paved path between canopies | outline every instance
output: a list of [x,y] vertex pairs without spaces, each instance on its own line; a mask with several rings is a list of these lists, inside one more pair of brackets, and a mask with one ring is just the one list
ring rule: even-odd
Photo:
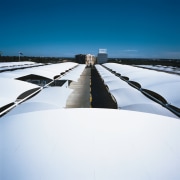
[[91,107],[90,96],[90,91],[91,73],[91,68],[85,68],[83,72],[77,82],[72,81],[69,87],[71,89],[73,89],[73,91],[68,98],[66,104],[66,108],[89,108]]

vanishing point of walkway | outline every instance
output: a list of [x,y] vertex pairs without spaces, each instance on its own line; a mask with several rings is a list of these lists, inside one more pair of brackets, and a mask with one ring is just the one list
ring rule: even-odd
[[96,108],[112,108],[116,109],[117,107],[116,103],[113,100],[111,96],[108,92],[96,69],[95,67],[86,67],[78,80],[78,82],[71,82],[69,88],[73,89],[73,91],[68,98],[66,104],[66,108],[91,108],[89,107]]

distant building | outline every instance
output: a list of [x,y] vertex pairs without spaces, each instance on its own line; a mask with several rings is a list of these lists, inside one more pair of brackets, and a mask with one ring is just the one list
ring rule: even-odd
[[89,66],[93,66],[96,62],[96,57],[94,55],[88,54],[86,56],[86,65]]
[[97,63],[102,64],[102,63],[106,63],[108,59],[107,49],[99,49],[99,52],[97,56]]
[[75,62],[81,64],[85,64],[86,62],[86,55],[84,54],[79,54],[75,55]]
[[86,54],[78,54],[76,55],[75,56],[75,62],[79,63],[80,64],[85,64],[89,66],[92,65],[94,65],[96,61],[96,57],[94,55],[88,54],[84,55]]

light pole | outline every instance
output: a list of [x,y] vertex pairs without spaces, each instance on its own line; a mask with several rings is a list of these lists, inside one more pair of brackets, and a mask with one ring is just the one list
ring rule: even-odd
[[21,52],[19,52],[19,62],[20,60],[20,56],[24,54]]

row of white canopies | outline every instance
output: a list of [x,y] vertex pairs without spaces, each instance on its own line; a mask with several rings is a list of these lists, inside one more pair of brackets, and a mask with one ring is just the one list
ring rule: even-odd
[[36,65],[40,63],[37,63],[29,61],[20,61],[18,62],[0,62],[0,68],[3,68],[8,69],[10,67],[15,67],[22,66],[20,67],[27,66]]
[[22,180],[36,180],[42,179],[44,180],[55,179],[71,180],[69,179],[98,180],[130,180],[134,179],[141,180],[151,179],[156,180],[162,179],[167,180],[171,179],[176,180],[180,179],[180,160],[179,156],[180,148],[180,121],[177,119],[153,114],[130,111],[109,109],[83,108],[74,109],[60,108],[58,109],[51,109],[44,111],[35,111],[27,113],[23,113],[10,116],[5,115],[0,120],[0,167],[1,171],[0,175],[0,179],[5,180],[15,179]]
[[52,64],[46,65],[24,69],[19,69],[11,71],[8,71],[0,73],[0,82],[1,86],[0,101],[0,107],[1,109],[6,106],[10,104],[17,104],[19,100],[16,99],[22,94],[28,91],[33,90],[38,94],[32,98],[28,100],[19,106],[18,106],[10,112],[10,114],[30,111],[42,109],[49,109],[56,108],[65,107],[67,99],[72,90],[66,87],[68,83],[61,87],[49,87],[51,86],[42,87],[38,85],[16,79],[24,76],[31,75],[35,75],[47,78],[53,81],[55,77],[59,76],[58,80],[66,80],[77,81],[85,67],[85,65],[78,65],[77,63],[69,62],[64,62],[66,63]]
[[0,72],[9,71],[17,69],[29,68],[38,66],[42,66],[44,64],[40,63],[37,63],[29,61],[21,61],[17,62],[0,62]]
[[[178,109],[180,106],[180,98],[179,94],[180,90],[180,80],[179,76],[175,75],[167,74],[168,73],[158,72],[154,71],[126,65],[122,65],[114,63],[106,63],[102,65],[104,66],[96,65],[96,69],[97,69],[105,84],[108,87],[109,91],[116,100],[119,108],[124,109],[138,111],[146,112],[170,116],[174,117],[175,115],[161,105],[153,101],[147,97],[142,93],[135,88],[129,85],[129,82],[135,82],[132,84],[138,84],[139,89],[146,89],[154,92],[158,94],[164,98],[167,102],[167,103],[177,107]],[[119,77],[122,77],[126,80],[124,81]],[[114,75],[118,74],[119,76]]]
[[[24,180],[41,179],[45,180],[54,179],[101,179],[105,180],[134,179],[142,180],[147,179],[167,179],[180,179],[180,170],[179,172],[180,160],[179,156],[180,148],[180,142],[178,138],[180,135],[180,124],[178,119],[146,113],[109,109],[101,109],[85,108],[71,109],[59,108],[59,101],[64,102],[65,98],[66,87],[45,87],[38,94],[15,108],[0,119],[0,179],[6,180],[13,179]],[[133,91],[139,92],[123,81],[118,78],[101,66],[97,65],[96,67],[109,88],[115,91],[119,85],[127,89],[127,94],[121,98],[128,100],[126,95],[130,95],[130,98],[134,98],[135,92],[132,97],[130,94]],[[61,78],[67,79],[71,77],[76,79],[84,68],[84,65],[71,64],[74,68],[66,73]],[[13,94],[12,90],[16,86],[11,86],[4,82],[3,86],[7,86],[7,95]],[[29,84],[29,83],[16,80],[11,76],[3,79],[17,82]],[[137,95],[138,99],[145,100],[139,95]],[[23,84],[18,84],[18,88],[22,88]],[[35,88],[40,86],[34,86]]]
[[140,67],[150,69],[161,71],[167,72],[171,73],[178,74],[180,75],[180,68],[178,67],[169,66],[155,65],[157,66],[149,65],[137,65],[135,66]]
[[76,66],[77,66],[77,63],[70,62],[66,62],[66,63],[53,64],[40,66],[36,67],[29,68],[25,69],[20,69],[22,68],[12,71],[7,71],[0,74],[2,78],[17,78],[31,74],[32,74],[44,77],[50,79],[54,79],[55,76],[60,75],[60,73],[63,73]]

